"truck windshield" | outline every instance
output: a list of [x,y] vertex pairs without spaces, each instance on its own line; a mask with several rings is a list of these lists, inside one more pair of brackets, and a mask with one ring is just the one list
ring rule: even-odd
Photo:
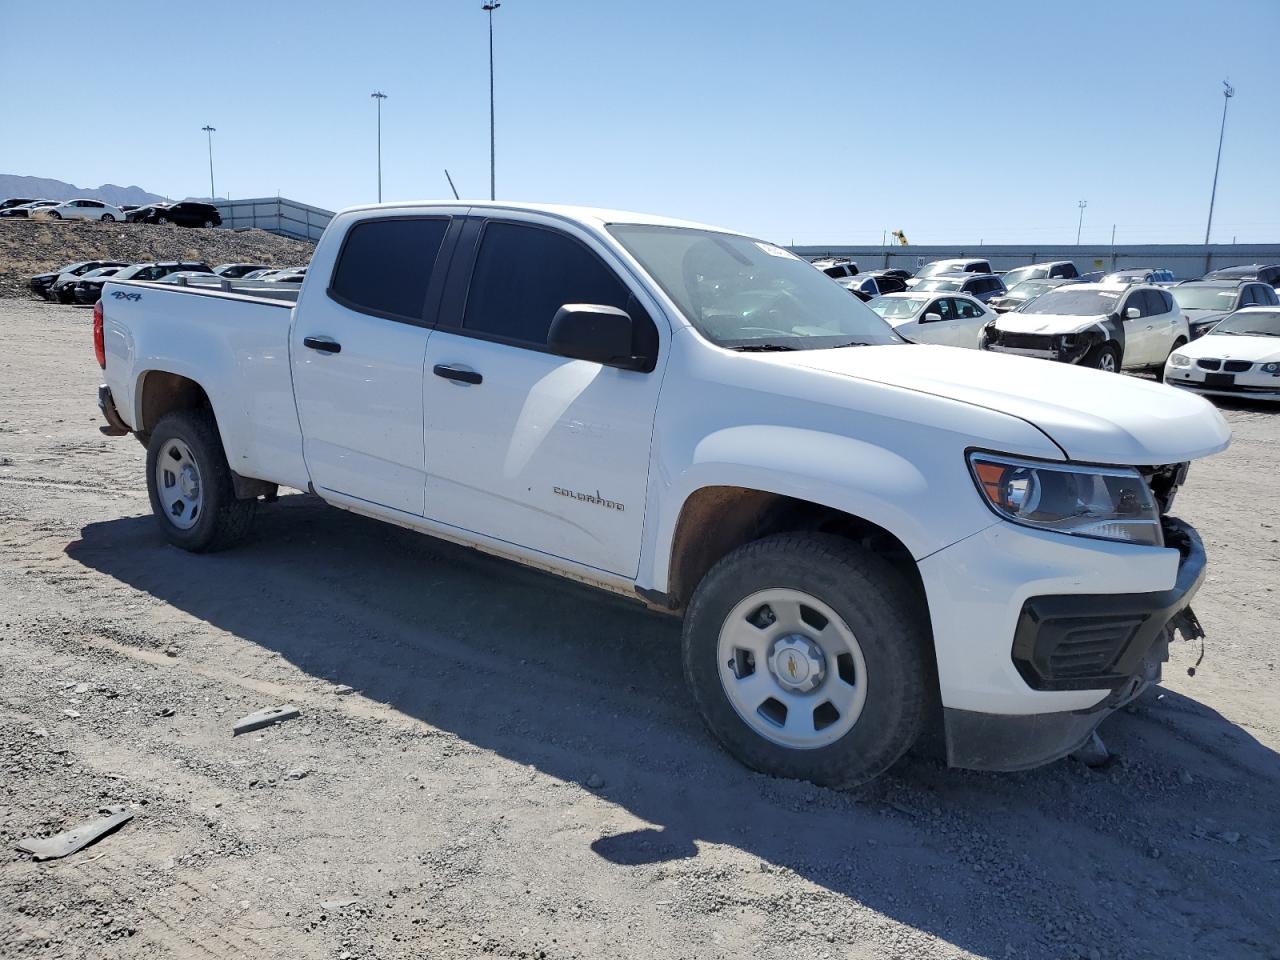
[[648,225],[612,224],[607,229],[631,253],[702,335],[719,346],[758,349],[815,349],[850,345],[902,343],[906,342],[862,302],[809,263],[772,244],[737,235],[686,228]]

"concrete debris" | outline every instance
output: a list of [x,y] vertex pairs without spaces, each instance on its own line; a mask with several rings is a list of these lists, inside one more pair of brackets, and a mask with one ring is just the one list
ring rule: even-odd
[[605,786],[606,782],[602,776],[597,773],[593,773],[586,779],[586,786],[591,789],[596,790],[603,788]]
[[61,858],[76,852],[119,827],[134,816],[127,806],[102,807],[98,812],[106,815],[98,819],[85,822],[72,829],[48,838],[26,838],[18,843],[17,848],[31,854],[36,861]]
[[354,692],[354,688],[345,684],[339,684],[334,686],[332,692],[336,695],[342,696],[351,694]]
[[69,708],[62,711],[64,715],[70,718],[75,719],[80,717],[81,715],[78,711]]
[[235,736],[288,720],[300,717],[300,711],[292,705],[287,704],[282,706],[264,709],[243,717],[234,725],[233,736]]
[[290,770],[286,773],[286,777],[291,780],[299,780],[308,776],[311,771],[306,768],[301,767]]

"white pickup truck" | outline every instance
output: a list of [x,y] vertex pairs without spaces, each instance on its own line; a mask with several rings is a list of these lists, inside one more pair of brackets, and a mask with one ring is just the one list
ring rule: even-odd
[[95,312],[96,351],[107,380],[98,397],[111,434],[135,433],[147,447],[147,482],[154,514],[171,543],[195,552],[227,546],[245,533],[256,508],[283,487],[310,491],[328,503],[553,572],[684,616],[684,673],[711,732],[743,763],[773,774],[844,786],[877,776],[931,729],[942,734],[950,764],[977,769],[1024,769],[1063,756],[1085,741],[1103,718],[1157,677],[1175,627],[1196,632],[1188,606],[1205,573],[1201,539],[1168,512],[1190,461],[1224,450],[1231,434],[1206,400],[1159,384],[1033,359],[908,343],[845,289],[781,247],[715,228],[631,213],[525,204],[413,203],[352,208],[336,216],[320,241],[296,300],[283,293],[108,281]]

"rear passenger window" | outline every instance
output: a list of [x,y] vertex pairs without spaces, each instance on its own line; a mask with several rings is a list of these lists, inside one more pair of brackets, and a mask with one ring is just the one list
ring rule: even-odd
[[627,310],[636,318],[638,307],[629,304],[630,294],[617,275],[581,243],[559,232],[536,226],[490,220],[485,226],[471,279],[462,326],[466,331],[537,346],[545,346],[551,321],[562,305],[573,303],[607,305]]
[[449,223],[447,218],[381,218],[358,223],[349,230],[335,268],[328,294],[335,300],[352,309],[390,318],[420,321],[423,317],[427,291],[436,259]]

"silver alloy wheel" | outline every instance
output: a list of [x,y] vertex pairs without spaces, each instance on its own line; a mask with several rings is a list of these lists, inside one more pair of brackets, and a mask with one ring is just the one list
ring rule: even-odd
[[167,225],[170,221],[164,217],[159,217],[156,222],[160,225]]
[[115,219],[113,215],[106,213],[100,218],[104,222],[114,222]]
[[866,664],[860,647],[849,625],[825,603],[802,591],[786,588],[771,588],[754,593],[736,604],[721,627],[718,644],[718,670],[723,689],[734,710],[753,731],[773,744],[796,749],[813,749],[829,745],[844,736],[858,720],[867,696]]
[[1116,361],[1114,356],[1111,352],[1107,351],[1100,356],[1099,360],[1098,369],[1104,372],[1116,372]]
[[204,228],[209,229],[213,229],[214,225],[213,221],[209,220],[204,222]]
[[165,442],[156,459],[156,486],[162,510],[169,522],[179,529],[190,529],[198,520],[202,507],[202,484],[199,468],[187,444],[176,437]]

